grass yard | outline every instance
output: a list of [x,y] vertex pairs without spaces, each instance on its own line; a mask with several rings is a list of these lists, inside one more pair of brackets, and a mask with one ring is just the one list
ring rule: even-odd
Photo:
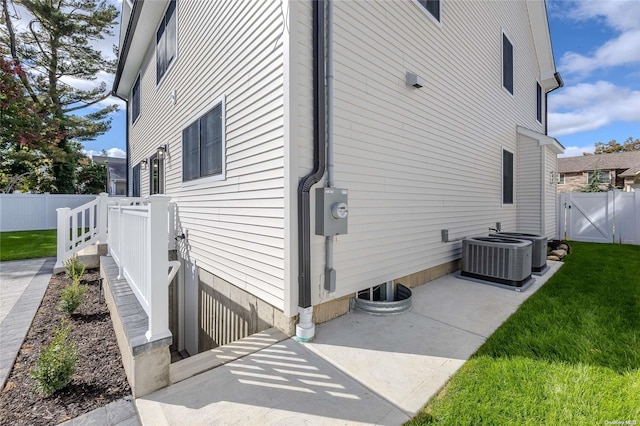
[[56,247],[56,236],[57,230],[20,231],[0,233],[0,261],[6,261],[28,259],[32,258],[53,257],[57,256]]
[[594,244],[573,242],[571,254],[565,259],[565,264],[537,293],[529,298],[485,343],[438,394],[434,397],[408,425],[440,424],[445,425],[569,425],[640,423],[640,246]]

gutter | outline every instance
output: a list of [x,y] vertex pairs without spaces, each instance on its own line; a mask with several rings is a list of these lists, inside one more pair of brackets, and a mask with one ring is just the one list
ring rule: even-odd
[[547,92],[545,92],[545,123],[544,134],[548,136],[548,94],[560,88],[564,87],[564,83],[559,72],[555,72],[554,77],[556,81],[558,84],[558,86],[552,89]]
[[119,53],[118,63],[113,85],[112,92],[117,98],[119,96],[115,94],[120,83],[126,60],[128,56],[132,41],[133,35],[133,29],[137,24],[140,17],[144,1],[145,0],[134,0],[132,11],[132,16],[128,23],[123,44],[122,49]]
[[314,124],[313,145],[313,170],[300,180],[298,188],[298,235],[299,273],[298,277],[300,322],[296,332],[299,339],[305,341],[313,337],[315,329],[311,321],[312,310],[311,301],[311,251],[310,208],[310,191],[312,186],[320,181],[325,172],[326,162],[326,156],[325,107],[326,103],[325,82],[325,7],[324,0],[313,0],[313,120]]

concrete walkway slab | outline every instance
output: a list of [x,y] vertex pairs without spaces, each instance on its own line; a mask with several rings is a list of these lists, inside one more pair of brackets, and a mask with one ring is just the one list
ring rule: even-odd
[[454,274],[447,275],[425,285],[413,289],[413,306],[410,312],[392,317],[374,316],[359,312],[353,312],[318,326],[314,341],[305,345],[311,350],[366,386],[381,395],[412,416],[428,401],[500,325],[529,297],[560,268],[561,263],[557,262],[525,292],[516,292],[460,279]]
[[0,312],[0,390],[4,386],[36,312],[41,302],[50,280],[56,258],[46,258],[4,262],[0,263],[0,298],[3,302]]
[[409,312],[394,316],[374,316],[359,312],[352,312],[317,327],[315,341],[303,344],[288,339],[232,362],[188,379],[135,401],[142,425],[195,425],[270,424],[287,425],[380,424],[399,425],[408,420],[432,397],[478,348],[521,304],[544,284],[561,266],[561,262],[550,262],[551,269],[526,291],[520,293],[460,279],[453,275],[445,276],[427,284],[413,289],[413,309]]
[[385,424],[396,425],[404,422],[410,418],[386,400],[340,371],[293,339],[288,339],[258,352],[136,400],[136,405],[143,425],[242,425],[246,424],[265,425],[332,425]]

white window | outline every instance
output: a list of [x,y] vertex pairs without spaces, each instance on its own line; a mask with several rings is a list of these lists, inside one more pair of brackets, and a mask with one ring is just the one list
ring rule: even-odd
[[225,145],[224,124],[225,116],[224,97],[215,102],[214,106],[183,130],[182,135],[183,171],[183,182],[190,181],[205,177],[224,177],[225,159]]
[[440,23],[441,13],[441,0],[417,0],[417,4],[418,3],[436,20]]
[[507,91],[513,95],[514,91],[514,79],[513,56],[513,45],[503,32],[502,55],[502,60],[503,70],[502,74],[503,80],[503,86]]
[[565,184],[565,174],[563,173],[559,173],[558,185],[559,184]]
[[156,55],[157,77],[158,84],[169,68],[176,56],[177,52],[177,23],[176,0],[171,0],[157,30],[156,39]]
[[141,98],[140,87],[140,76],[138,76],[132,90],[131,99],[131,124],[135,123],[137,119],[140,114]]
[[513,153],[503,149],[503,166],[502,170],[503,174],[503,204],[513,204],[514,171],[513,162]]

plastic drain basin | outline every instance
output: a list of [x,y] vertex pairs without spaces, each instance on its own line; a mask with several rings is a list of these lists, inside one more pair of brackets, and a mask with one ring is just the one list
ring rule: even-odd
[[410,289],[401,284],[397,284],[394,300],[392,301],[374,301],[357,298],[352,299],[354,308],[367,313],[377,315],[388,315],[399,314],[408,311],[412,305],[412,293]]

